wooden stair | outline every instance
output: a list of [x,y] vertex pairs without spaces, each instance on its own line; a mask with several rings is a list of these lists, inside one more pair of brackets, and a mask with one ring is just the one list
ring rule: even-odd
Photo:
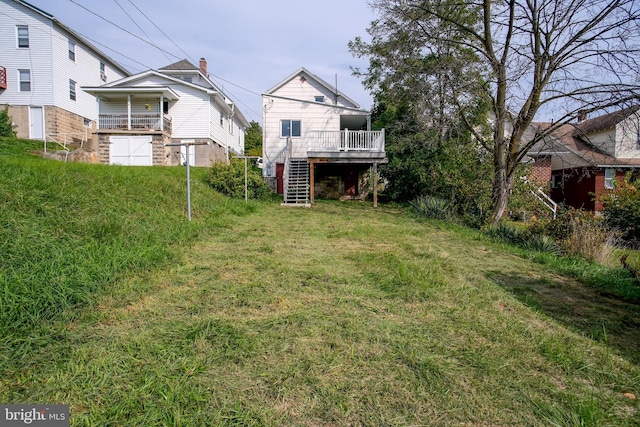
[[306,159],[291,159],[285,167],[286,169],[286,176],[284,194],[284,201],[283,205],[290,206],[297,206],[310,207],[309,165]]

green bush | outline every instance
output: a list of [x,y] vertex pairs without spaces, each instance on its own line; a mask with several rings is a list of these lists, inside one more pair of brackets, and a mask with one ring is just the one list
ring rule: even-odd
[[[243,160],[239,159],[231,159],[230,163],[218,162],[213,164],[206,175],[206,181],[212,188],[221,193],[233,198],[245,198],[245,165]],[[262,200],[269,198],[271,191],[262,178],[260,172],[250,165],[247,169],[246,183],[247,187],[248,198]]]
[[602,199],[604,210],[604,216],[607,226],[621,231],[623,239],[629,241],[636,243],[640,243],[640,180],[636,180],[632,183],[632,177],[629,173],[623,182],[617,183],[615,188],[606,194]]
[[8,113],[8,105],[4,109],[0,110],[0,137],[8,137],[15,138],[16,134],[13,129],[14,127],[12,120]]

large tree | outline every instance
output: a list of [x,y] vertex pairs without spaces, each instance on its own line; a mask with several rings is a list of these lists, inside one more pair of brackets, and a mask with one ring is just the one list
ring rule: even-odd
[[259,123],[255,121],[250,121],[250,127],[247,129],[245,137],[245,154],[249,156],[262,156],[262,129]]
[[[359,38],[350,45],[354,54],[369,58],[370,64],[364,83],[373,89],[403,87],[402,93],[409,93],[431,107],[424,111],[439,111],[458,115],[493,158],[492,208],[491,223],[497,223],[505,211],[518,166],[533,145],[560,126],[573,120],[581,113],[597,112],[640,101],[639,55],[640,31],[640,6],[636,0],[511,0],[503,1],[479,0],[373,0],[371,4],[381,17],[368,27],[371,40],[366,42]],[[471,117],[478,117],[477,108],[487,105],[493,128],[488,136]],[[529,138],[523,136],[534,120],[553,120],[553,125]],[[445,73],[419,73],[428,60],[446,60]]]

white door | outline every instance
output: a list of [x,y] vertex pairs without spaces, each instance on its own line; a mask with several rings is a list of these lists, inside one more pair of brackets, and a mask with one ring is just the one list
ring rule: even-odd
[[110,164],[116,165],[137,166],[152,166],[152,136],[110,136]]
[[39,107],[29,106],[29,139],[44,140],[45,137],[44,132],[44,112],[43,107]]

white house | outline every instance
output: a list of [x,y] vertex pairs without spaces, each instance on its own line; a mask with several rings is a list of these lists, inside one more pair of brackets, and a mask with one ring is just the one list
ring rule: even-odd
[[99,117],[94,146],[97,150],[100,163],[131,165],[177,165],[186,162],[184,147],[167,147],[169,143],[189,142],[196,144],[190,154],[189,163],[196,166],[207,166],[216,161],[226,161],[231,153],[243,154],[245,131],[249,123],[237,107],[208,77],[206,60],[202,58],[198,68],[185,59],[157,70],[150,70],[110,83],[96,87],[82,87],[86,92],[96,96],[99,103]]
[[18,137],[23,138],[77,142],[85,140],[98,118],[98,107],[95,97],[83,91],[80,87],[99,85],[128,76],[129,72],[88,42],[81,36],[58,21],[55,17],[23,0],[0,0],[0,57],[0,108],[8,106]]
[[374,203],[377,196],[377,166],[386,161],[384,130],[370,131],[370,113],[328,83],[304,68],[301,68],[262,95],[263,103],[263,177],[278,193],[284,195],[285,203],[308,203],[316,198],[366,198],[370,191],[374,191]]

